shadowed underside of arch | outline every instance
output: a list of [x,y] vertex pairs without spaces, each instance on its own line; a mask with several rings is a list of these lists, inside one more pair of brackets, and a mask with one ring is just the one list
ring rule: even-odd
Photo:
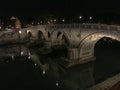
[[89,58],[94,57],[94,49],[95,45],[101,38],[106,37],[117,40],[118,41],[120,41],[120,37],[118,32],[98,32],[100,33],[95,33],[91,35],[87,35],[89,36],[83,39],[85,40],[81,40],[83,41],[81,42],[79,48],[80,54],[80,58],[83,59],[84,58],[85,59]]
[[68,46],[70,42],[68,35],[63,31],[54,31],[51,36],[52,41],[52,45],[64,45]]
[[38,30],[37,35],[38,35],[38,39],[41,39],[48,40],[49,37],[47,31],[43,30]]
[[38,40],[43,41],[41,40],[45,40],[45,38],[42,32],[40,31],[38,31]]
[[33,37],[33,36],[31,32],[28,32],[27,37],[28,35],[28,40],[31,41]]

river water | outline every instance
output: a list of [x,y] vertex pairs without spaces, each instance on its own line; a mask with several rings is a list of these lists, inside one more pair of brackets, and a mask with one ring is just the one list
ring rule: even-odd
[[69,68],[65,68],[65,67],[61,65],[65,56],[63,51],[54,52],[51,54],[46,54],[44,53],[48,51],[43,51],[41,52],[38,48],[32,49],[28,48],[23,45],[14,45],[4,46],[0,47],[0,90],[6,89],[17,90],[26,90],[30,89],[35,90],[35,89],[44,90],[85,90],[90,87],[100,82],[101,82],[107,78],[113,76],[118,73],[120,72],[120,43],[116,42],[117,41],[111,42],[109,42],[101,40],[96,44],[95,48],[95,52],[96,60],[87,64],[79,65]]

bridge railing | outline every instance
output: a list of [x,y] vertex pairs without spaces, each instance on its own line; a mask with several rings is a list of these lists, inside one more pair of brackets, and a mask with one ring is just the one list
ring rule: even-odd
[[116,25],[112,25],[100,24],[92,24],[86,23],[88,24],[55,24],[43,25],[39,26],[41,27],[45,27],[51,29],[58,29],[71,28],[81,28],[90,29],[103,30],[120,30],[120,26]]

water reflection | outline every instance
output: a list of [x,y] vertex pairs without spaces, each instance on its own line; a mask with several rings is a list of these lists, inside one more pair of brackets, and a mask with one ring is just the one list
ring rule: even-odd
[[7,89],[9,88],[18,90],[27,89],[35,89],[48,90],[48,88],[52,88],[57,90],[61,89],[68,90],[85,90],[89,87],[93,85],[94,85],[95,81],[93,75],[93,71],[94,63],[90,63],[76,67],[71,68],[67,68],[63,67],[60,63],[61,62],[63,58],[60,58],[60,55],[54,59],[52,55],[41,55],[38,48],[37,50],[29,49],[27,47],[20,45],[16,45],[14,46],[8,46],[0,48],[0,62],[1,60],[0,67],[1,67],[0,70],[1,76],[0,74],[1,84],[1,88]]

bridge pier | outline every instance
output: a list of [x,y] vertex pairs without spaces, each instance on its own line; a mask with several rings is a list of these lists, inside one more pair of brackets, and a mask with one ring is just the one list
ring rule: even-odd
[[49,41],[45,41],[44,43],[44,47],[47,48],[51,48],[52,44],[51,45],[51,41],[47,40]]
[[68,48],[67,59],[68,57],[68,62],[67,66],[63,65],[66,67],[69,67],[81,64],[84,64],[95,60],[97,58],[93,55],[89,55],[88,53],[88,57],[86,54],[84,58],[84,56],[81,56],[81,53],[79,48]]
[[96,58],[94,55],[94,43],[86,45],[83,46],[85,47],[79,48],[80,53],[79,56],[80,54],[79,58],[80,56],[79,63],[82,64],[87,63],[95,60]]
[[79,58],[79,49],[77,48],[69,48],[68,50],[68,54],[67,55],[69,60],[78,60]]

